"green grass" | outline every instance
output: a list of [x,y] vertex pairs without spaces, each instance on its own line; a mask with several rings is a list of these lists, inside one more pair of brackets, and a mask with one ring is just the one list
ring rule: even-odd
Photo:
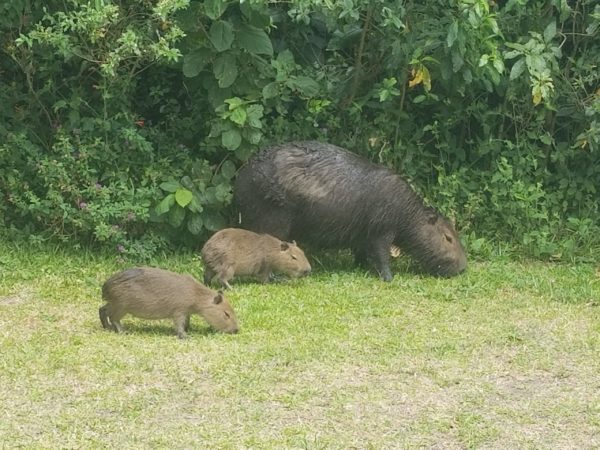
[[[41,251],[0,243],[0,442],[7,447],[48,448],[421,448],[599,448],[600,439],[600,274],[594,265],[559,265],[498,259],[472,263],[465,274],[448,280],[418,275],[403,260],[396,263],[393,283],[383,283],[371,274],[352,268],[347,254],[319,257],[313,277],[267,285],[239,282],[227,294],[239,317],[242,331],[235,336],[212,333],[200,317],[193,317],[189,340],[176,339],[170,321],[122,320],[128,334],[120,335],[102,330],[98,317],[101,284],[111,273],[124,267],[111,258],[86,251],[74,253],[48,247]],[[153,260],[152,265],[202,276],[201,262],[195,255],[185,254]]]

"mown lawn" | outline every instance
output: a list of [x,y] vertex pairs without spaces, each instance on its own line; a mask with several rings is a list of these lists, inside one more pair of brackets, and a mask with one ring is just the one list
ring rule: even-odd
[[[4,447],[49,448],[436,448],[440,449],[487,448],[600,448],[600,275],[596,266],[515,262],[502,259],[472,263],[465,274],[449,280],[415,274],[402,260],[396,263],[393,283],[383,283],[371,274],[351,267],[348,255],[322,256],[312,277],[268,285],[238,283],[227,294],[240,319],[241,331],[238,335],[212,334],[200,317],[193,317],[189,340],[177,340],[170,321],[122,320],[129,333],[122,336],[103,330],[98,319],[101,283],[113,272],[122,268],[112,257],[47,248],[41,250],[0,243],[0,441]],[[199,257],[189,254],[156,259],[152,265],[202,276]]]

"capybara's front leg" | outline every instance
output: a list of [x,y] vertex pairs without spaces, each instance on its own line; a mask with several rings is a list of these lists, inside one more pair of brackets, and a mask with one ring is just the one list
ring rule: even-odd
[[392,243],[392,237],[382,237],[372,242],[371,253],[371,257],[375,265],[376,270],[383,281],[390,282],[393,278],[393,276],[390,267],[390,254],[389,250]]

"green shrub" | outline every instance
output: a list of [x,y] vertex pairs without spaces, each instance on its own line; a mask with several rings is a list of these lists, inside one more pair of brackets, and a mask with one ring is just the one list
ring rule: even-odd
[[263,0],[228,2],[205,0],[27,2],[19,0],[1,6],[0,111],[0,219],[35,239],[52,237],[77,243],[110,245],[120,254],[150,254],[170,244],[198,245],[208,234],[230,222],[231,185],[237,169],[259,146],[294,139],[323,138],[402,172],[431,203],[456,220],[472,253],[484,254],[503,244],[540,258],[592,257],[600,244],[598,188],[600,137],[600,8],[594,1],[490,2],[486,0],[433,0],[413,2],[379,0],[270,2]]

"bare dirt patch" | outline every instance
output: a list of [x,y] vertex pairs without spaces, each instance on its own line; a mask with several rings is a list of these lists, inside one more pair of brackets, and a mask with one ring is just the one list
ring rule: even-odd
[[4,296],[0,296],[0,306],[9,306],[20,305],[30,301],[34,294],[28,289],[24,289],[16,293]]

